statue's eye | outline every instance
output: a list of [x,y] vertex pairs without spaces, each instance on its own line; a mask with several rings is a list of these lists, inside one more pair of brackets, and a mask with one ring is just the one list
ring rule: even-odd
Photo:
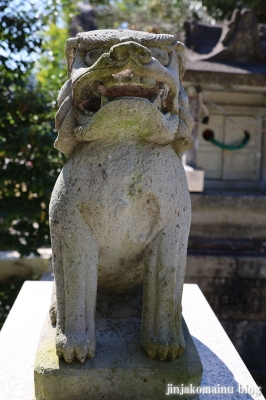
[[170,59],[169,54],[166,50],[154,47],[152,48],[151,46],[150,50],[152,54],[152,56],[158,60],[162,65],[166,67],[167,66],[169,65]]
[[87,52],[85,56],[85,61],[88,67],[94,64],[100,57],[104,52],[102,49],[92,49]]

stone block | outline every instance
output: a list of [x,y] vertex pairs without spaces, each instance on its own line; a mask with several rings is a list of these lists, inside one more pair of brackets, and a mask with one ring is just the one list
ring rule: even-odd
[[204,187],[204,171],[202,170],[186,170],[186,175],[188,183],[189,191],[192,192],[202,192]]
[[[240,355],[252,374],[258,385],[262,387],[262,391],[266,394],[266,362],[265,358],[266,350],[265,340],[266,330],[266,260],[265,256],[243,255],[243,250],[241,255],[229,255],[223,256],[215,254],[201,255],[188,255],[187,264],[186,282],[197,283],[203,292],[212,308]],[[247,246],[243,247],[246,251]]]
[[224,193],[222,195],[218,192],[197,193],[191,194],[192,210],[192,221],[191,225],[190,238],[198,238],[211,240],[215,238],[218,239],[229,239],[233,240],[247,239],[251,240],[258,239],[265,239],[266,235],[266,196],[263,194],[245,194],[236,192]]
[[[1,373],[0,384],[1,400],[32,400],[34,396],[34,360],[42,327],[50,302],[53,282],[35,282],[30,281],[25,283],[0,333],[0,369]],[[199,400],[223,400],[227,399],[234,400],[266,400],[261,394],[256,395],[240,394],[239,387],[244,385],[255,392],[258,388],[239,355],[220,324],[197,285],[185,284],[183,292],[183,314],[203,365],[202,389],[206,387],[215,388],[219,385],[233,388],[233,394],[226,396],[222,394],[199,394]],[[171,382],[176,387],[176,379]],[[171,396],[176,399],[180,396]],[[164,396],[160,399],[169,398]],[[71,400],[76,399],[75,395]]]
[[215,255],[189,255],[187,261],[186,283],[197,283],[206,297],[217,316],[221,319],[252,320],[266,320],[266,260],[265,256],[258,257],[252,256],[241,256],[229,255],[225,256]]
[[[98,309],[96,319],[96,327],[97,347],[95,359],[87,359],[83,365],[76,361],[67,363],[57,357],[55,347],[55,330],[47,317],[42,331],[35,363],[35,390],[36,400],[98,400],[102,399],[113,400],[130,400],[136,399],[147,400],[163,399],[167,391],[167,385],[171,383],[175,386],[183,385],[187,387],[191,384],[197,387],[201,385],[202,365],[195,346],[184,320],[183,328],[186,345],[186,349],[182,356],[174,361],[160,361],[150,359],[141,347],[140,342],[140,300],[138,296],[136,302],[126,303],[120,295],[113,298],[106,296],[98,297]],[[178,397],[182,399],[196,399],[195,393]]]
[[51,249],[48,248],[38,249],[40,257],[36,257],[33,253],[26,257],[20,258],[20,254],[16,251],[12,250],[8,251],[0,251],[0,281],[5,281],[11,276],[17,275],[23,278],[28,279],[35,274],[41,275],[47,271],[51,271],[51,263],[50,259],[52,254]]

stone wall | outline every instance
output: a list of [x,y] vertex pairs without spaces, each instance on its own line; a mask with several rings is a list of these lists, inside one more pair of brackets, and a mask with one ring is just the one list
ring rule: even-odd
[[237,193],[220,194],[214,193],[206,193],[202,194],[191,194],[192,202],[192,222],[188,253],[186,283],[197,283],[203,292],[243,360],[253,375],[259,386],[266,386],[266,344],[265,340],[266,332],[266,196]]

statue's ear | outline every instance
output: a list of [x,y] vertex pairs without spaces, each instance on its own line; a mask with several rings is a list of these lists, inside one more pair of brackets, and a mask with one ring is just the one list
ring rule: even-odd
[[75,50],[78,46],[79,38],[77,37],[73,37],[75,38],[71,38],[67,39],[66,44],[65,50],[65,54],[68,65],[68,76],[70,76],[70,74],[74,59]]
[[179,79],[181,80],[185,73],[186,69],[186,61],[185,48],[184,44],[178,41],[175,41],[173,44],[174,47],[177,55],[178,60],[179,72]]

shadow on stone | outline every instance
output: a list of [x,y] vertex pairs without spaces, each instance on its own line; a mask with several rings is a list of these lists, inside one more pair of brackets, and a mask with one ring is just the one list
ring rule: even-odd
[[[232,373],[219,357],[218,357],[205,345],[200,341],[197,338],[193,337],[193,340],[197,348],[199,355],[203,362],[204,370],[203,368],[202,385],[202,393],[199,397],[200,400],[223,400],[226,398],[244,400],[253,400],[253,396],[258,392],[258,388],[254,383],[254,387],[244,388],[246,387],[239,387],[238,382],[234,379],[234,375]],[[210,393],[204,392],[206,388],[216,388],[218,393]],[[247,389],[248,393],[240,393]],[[226,389],[229,392],[222,392]],[[208,360],[208,362],[204,362],[203,360]]]

